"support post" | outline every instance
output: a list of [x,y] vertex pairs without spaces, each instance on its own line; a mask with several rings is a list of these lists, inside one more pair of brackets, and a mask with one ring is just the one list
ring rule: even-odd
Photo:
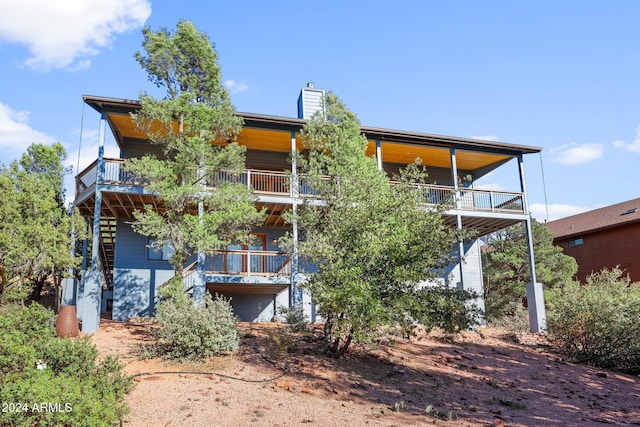
[[[452,178],[455,196],[456,210],[456,227],[460,230],[462,230],[462,219],[459,210],[461,201],[460,200],[460,194],[458,182],[457,164],[456,155],[456,150],[453,148],[450,149],[450,157],[452,174]],[[464,242],[462,239],[458,242],[459,264],[460,281],[457,285],[460,289],[464,289],[464,269],[463,264],[464,252]]]
[[292,203],[292,211],[293,215],[292,226],[293,252],[291,256],[291,269],[290,292],[290,307],[301,306],[303,302],[302,291],[297,285],[298,265],[298,223],[297,219],[298,191],[298,184],[297,163],[296,159],[297,153],[296,137],[295,132],[291,131],[292,179],[292,194],[293,198]]
[[296,136],[294,130],[291,133],[291,187],[290,196],[297,200],[299,194],[299,180],[297,168],[297,149]]
[[99,269],[100,235],[100,227],[102,196],[102,186],[104,182],[105,165],[104,154],[104,147],[106,123],[106,114],[103,112],[101,116],[98,155],[96,171],[95,198],[92,235],[92,252],[90,272],[87,273],[84,278],[82,306],[79,311],[82,311],[82,331],[88,333],[93,333],[98,330],[100,322],[101,301],[102,295],[102,273]]
[[[205,261],[206,255],[204,251],[198,251],[197,256],[197,263],[195,275],[193,280],[192,291],[193,302],[196,306],[204,304],[206,292],[205,269]],[[201,199],[198,203],[198,212],[199,220],[201,221],[204,214],[204,201]]]
[[197,265],[195,275],[193,282],[193,289],[192,293],[195,306],[196,305],[202,305],[205,300],[206,291],[205,270],[205,261],[206,253],[201,251],[197,253]]
[[[204,304],[206,292],[205,269],[205,261],[206,255],[203,250],[199,250],[197,254],[197,263],[195,275],[193,282],[192,294],[193,302],[196,306]],[[201,194],[198,203],[198,220],[201,226],[202,225],[204,214],[204,200],[206,189],[206,167],[204,163],[204,145],[206,142],[204,141],[202,131],[201,133],[202,152],[198,172],[201,190]],[[247,170],[247,185],[249,192],[251,189],[250,170]]]
[[376,141],[376,151],[377,165],[379,171],[383,170],[383,164],[382,153],[381,142],[378,138]]
[[527,297],[530,327],[530,332],[543,332],[547,330],[546,316],[542,283],[537,282],[535,264],[534,247],[531,223],[531,219],[526,192],[526,185],[524,171],[523,155],[518,155],[518,161],[521,189],[523,196],[523,208],[528,217],[525,221],[525,228],[528,247],[528,258],[530,270],[530,281],[526,286]]

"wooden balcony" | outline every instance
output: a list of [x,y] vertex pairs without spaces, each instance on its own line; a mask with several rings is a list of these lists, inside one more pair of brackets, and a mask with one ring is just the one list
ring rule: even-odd
[[[459,188],[457,195],[454,187],[432,184],[415,184],[416,189],[424,193],[426,205],[434,204],[447,200],[454,202],[455,209],[465,211],[502,213],[525,214],[523,193],[475,189],[471,188]],[[208,188],[213,188],[217,180],[240,183],[247,186],[258,196],[274,196],[284,198],[294,198],[294,188],[291,175],[285,172],[247,169],[241,173],[219,172],[206,179]],[[103,184],[111,186],[117,186],[126,187],[144,187],[147,183],[123,169],[124,159],[105,159],[105,167]],[[76,199],[80,199],[90,191],[96,183],[97,169],[97,162],[94,162],[76,177]],[[313,198],[319,195],[308,183],[304,174],[298,174],[297,196],[301,198]]]
[[227,275],[250,276],[291,276],[291,254],[274,251],[248,250],[226,250],[206,257],[204,269],[207,275]]

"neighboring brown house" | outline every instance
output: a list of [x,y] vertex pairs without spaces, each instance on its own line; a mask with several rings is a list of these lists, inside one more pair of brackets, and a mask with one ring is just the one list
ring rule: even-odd
[[581,283],[585,283],[586,277],[593,272],[597,272],[606,267],[611,268],[618,266],[635,281],[640,281],[640,198],[639,198],[549,222],[546,226],[554,236],[554,244],[563,248],[565,254],[574,257],[578,264],[578,271],[576,277]]

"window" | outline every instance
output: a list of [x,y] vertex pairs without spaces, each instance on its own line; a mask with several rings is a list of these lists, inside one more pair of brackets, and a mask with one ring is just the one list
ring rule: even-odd
[[163,245],[162,250],[157,250],[152,246],[156,243],[156,239],[149,239],[147,247],[148,251],[148,260],[163,260],[167,261],[170,260],[174,253],[174,250],[167,244]]
[[584,244],[584,239],[582,238],[576,238],[578,239],[569,240],[568,243],[568,247],[572,247],[582,245]]

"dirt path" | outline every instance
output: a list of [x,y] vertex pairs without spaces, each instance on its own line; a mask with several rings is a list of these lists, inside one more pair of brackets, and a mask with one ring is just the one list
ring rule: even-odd
[[136,387],[127,397],[131,412],[124,420],[124,426],[350,426],[410,426],[433,425],[461,426],[565,426],[640,425],[640,378],[573,364],[548,351],[544,337],[527,334],[519,337],[527,346],[505,338],[504,331],[484,328],[478,333],[464,333],[452,343],[444,337],[423,337],[410,343],[402,341],[381,345],[375,349],[357,348],[343,359],[335,360],[319,355],[314,344],[291,335],[286,340],[275,340],[278,331],[286,331],[286,325],[270,324],[241,324],[244,335],[241,352],[231,357],[213,358],[203,363],[169,364],[159,360],[140,361],[130,352],[131,345],[147,341],[145,326],[104,321],[93,339],[102,354],[119,354],[129,374],[150,373],[135,377]]

